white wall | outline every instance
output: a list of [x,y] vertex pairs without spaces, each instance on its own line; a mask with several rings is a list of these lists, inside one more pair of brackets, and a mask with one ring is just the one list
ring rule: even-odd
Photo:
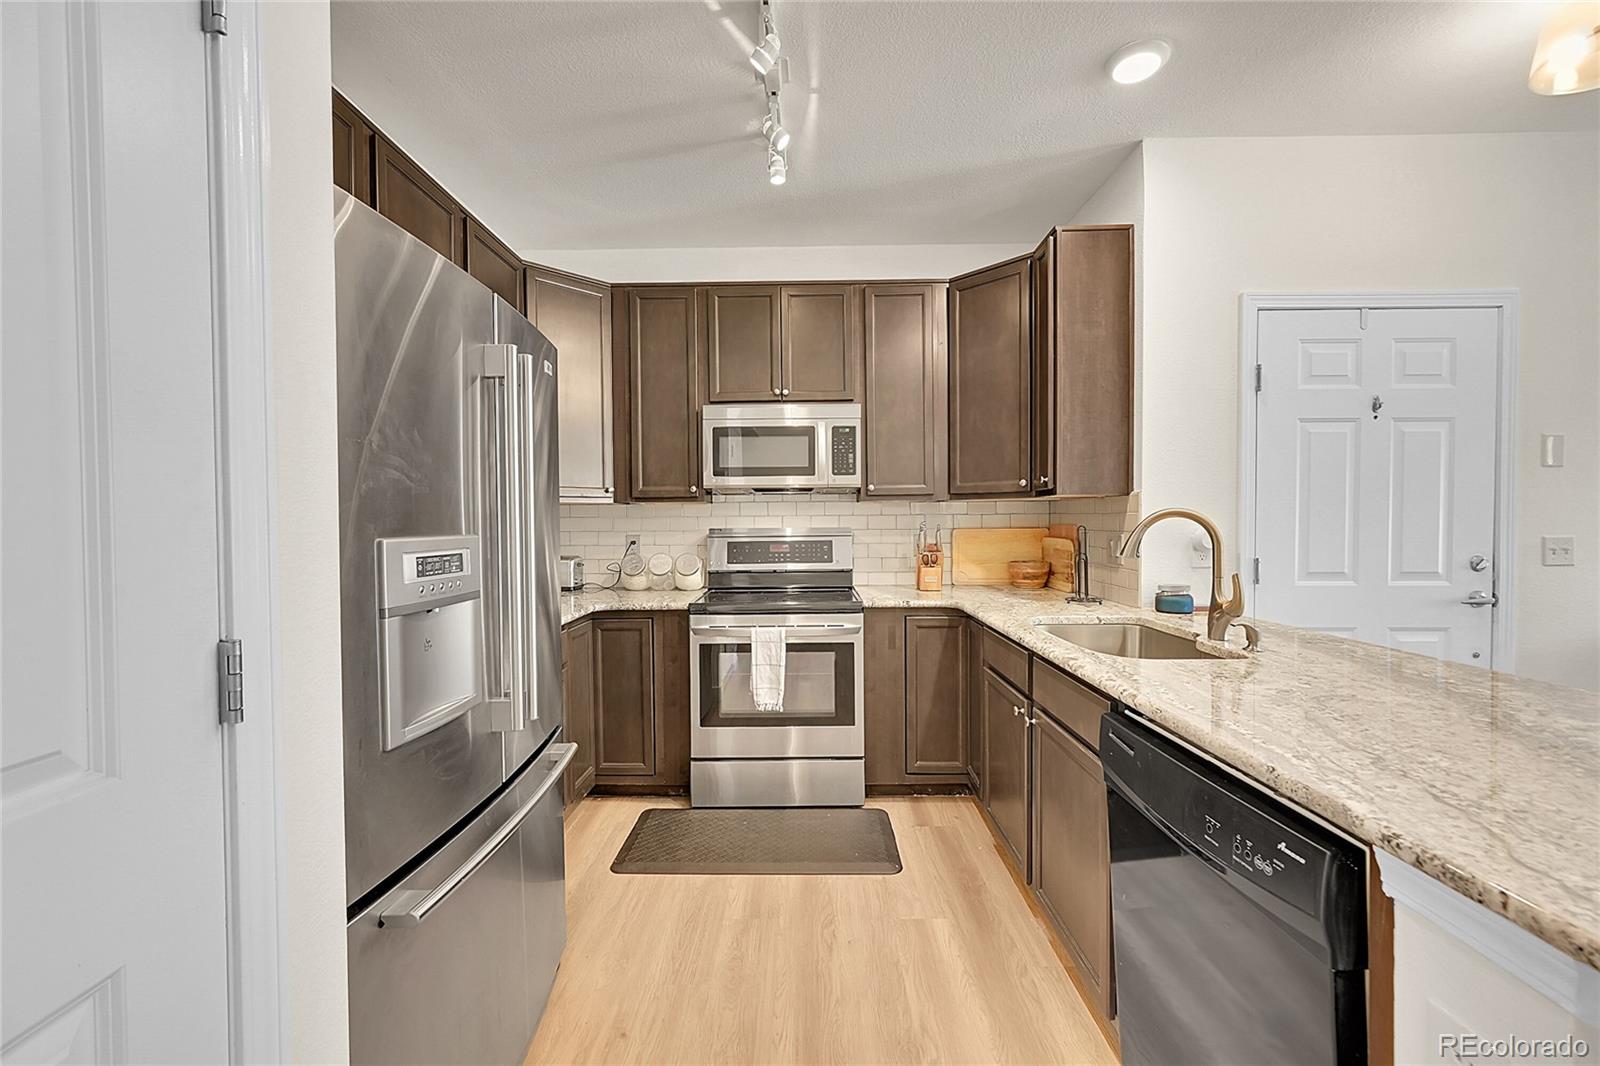
[[348,1061],[343,810],[335,348],[331,166],[329,9],[327,1],[263,4],[263,63],[268,111],[268,249],[275,427],[280,685],[286,870],[285,969],[289,1060],[304,1064]]
[[[1141,487],[1146,510],[1184,503],[1213,516],[1236,549],[1238,307],[1241,292],[1515,288],[1521,291],[1520,392],[1518,401],[1516,673],[1600,689],[1600,614],[1593,602],[1600,585],[1600,261],[1600,138],[1588,133],[1148,140],[1144,146],[1145,194]],[[1143,581],[1147,601],[1156,582],[1190,577],[1184,544],[1191,530],[1156,530],[1145,543]],[[1539,566],[1540,534],[1576,534],[1578,567],[1557,569]],[[1539,467],[1539,434],[1567,435],[1566,467]]]
[[1032,244],[691,248],[600,249],[596,250],[522,249],[519,253],[529,261],[614,283],[908,279],[945,279],[1031,251]]

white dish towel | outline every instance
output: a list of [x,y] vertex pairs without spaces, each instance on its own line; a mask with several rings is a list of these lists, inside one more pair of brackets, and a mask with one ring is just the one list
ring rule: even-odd
[[755,708],[762,712],[779,712],[783,711],[785,659],[785,630],[781,627],[757,626],[751,630],[751,688]]

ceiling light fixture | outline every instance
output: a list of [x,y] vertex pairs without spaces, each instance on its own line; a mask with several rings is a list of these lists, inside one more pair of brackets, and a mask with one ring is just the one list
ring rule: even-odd
[[785,155],[780,151],[769,149],[768,156],[768,168],[769,182],[776,187],[785,184],[787,167]]
[[769,0],[761,0],[761,37],[748,58],[758,75],[764,76],[776,66],[781,49],[781,43],[773,24]]
[[1144,81],[1160,70],[1170,57],[1171,49],[1169,43],[1159,38],[1127,44],[1116,51],[1105,66],[1109,75],[1118,84],[1132,84]]
[[781,119],[778,100],[774,94],[769,100],[769,115],[763,122],[762,131],[768,142],[770,149],[783,153],[788,147],[792,137],[789,132],[781,123]]
[[1565,5],[1544,24],[1539,37],[1528,78],[1529,89],[1543,95],[1565,95],[1600,89],[1600,7],[1591,0]]

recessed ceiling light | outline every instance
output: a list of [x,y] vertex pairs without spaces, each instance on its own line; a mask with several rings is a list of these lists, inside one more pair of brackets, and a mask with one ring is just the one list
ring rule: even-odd
[[769,150],[768,174],[770,183],[775,186],[780,186],[786,183],[786,159],[782,153],[774,150]]
[[1568,4],[1548,20],[1541,31],[1528,79],[1530,90],[1545,95],[1566,95],[1600,88],[1600,19],[1594,2]]
[[1170,45],[1165,40],[1153,39],[1126,45],[1113,54],[1107,64],[1106,69],[1112,80],[1120,84],[1132,84],[1144,81],[1160,70],[1170,57],[1171,51]]

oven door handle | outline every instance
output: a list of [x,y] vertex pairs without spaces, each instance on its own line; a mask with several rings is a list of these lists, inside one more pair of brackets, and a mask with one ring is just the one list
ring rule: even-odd
[[[777,627],[785,630],[786,635],[802,640],[810,636],[827,637],[858,634],[862,632],[862,625],[840,623],[798,627],[793,626]],[[723,634],[733,633],[750,634],[752,627],[748,626],[725,625],[713,624],[714,625],[691,626],[691,633],[706,633],[715,632]]]

